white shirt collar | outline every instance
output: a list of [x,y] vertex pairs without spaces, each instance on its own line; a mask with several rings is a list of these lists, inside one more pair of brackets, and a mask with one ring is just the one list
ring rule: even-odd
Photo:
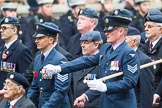
[[10,102],[10,107],[11,108],[12,105],[13,107],[16,103],[22,96],[20,96],[20,97]]
[[7,49],[17,40],[17,39],[17,38],[12,41],[6,44],[5,42],[5,45]]
[[113,50],[115,50],[120,44],[124,42],[125,41],[123,41],[119,43],[111,47],[113,47]]
[[[49,54],[54,47],[55,46],[52,47],[47,51],[43,53],[43,54],[45,58],[43,59],[46,59]],[[41,53],[42,55],[42,52]]]
[[159,38],[152,42],[152,46],[153,44],[152,48],[154,48],[154,47],[158,42],[161,38],[162,37]]

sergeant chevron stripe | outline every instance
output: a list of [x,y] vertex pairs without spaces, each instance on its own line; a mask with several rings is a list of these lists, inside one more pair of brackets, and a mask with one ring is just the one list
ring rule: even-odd
[[137,69],[137,63],[135,66],[127,65],[128,70],[132,73],[135,73]]
[[57,74],[57,79],[61,81],[62,82],[66,81],[67,79],[68,81],[68,74],[63,75],[59,74]]

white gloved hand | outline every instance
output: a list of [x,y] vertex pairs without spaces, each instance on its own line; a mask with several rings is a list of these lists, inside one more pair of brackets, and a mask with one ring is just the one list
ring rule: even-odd
[[43,68],[48,76],[52,76],[54,74],[62,72],[61,71],[61,67],[62,66],[49,64],[43,67]]
[[107,91],[107,87],[105,83],[104,83],[100,80],[90,80],[87,84],[90,90],[96,90],[100,92],[106,92]]

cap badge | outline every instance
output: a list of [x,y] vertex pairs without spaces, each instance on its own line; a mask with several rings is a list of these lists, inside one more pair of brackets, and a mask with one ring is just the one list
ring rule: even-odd
[[43,23],[43,19],[38,20],[42,23]]
[[14,75],[12,73],[10,76],[10,79],[13,79],[14,77]]
[[81,8],[80,13],[81,14],[83,14],[83,10]]
[[7,17],[5,20],[5,23],[9,22],[9,19]]
[[118,14],[118,10],[115,10],[114,13],[116,16]]
[[107,17],[105,20],[105,23],[109,24],[107,23],[109,23],[109,19]]
[[37,26],[36,24],[36,30],[40,29],[39,28],[38,24]]

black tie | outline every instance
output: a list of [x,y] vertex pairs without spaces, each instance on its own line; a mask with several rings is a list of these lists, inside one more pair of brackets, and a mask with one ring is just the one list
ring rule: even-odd
[[4,51],[6,54],[7,50],[7,47],[5,45],[4,47]]
[[149,45],[150,51],[152,51],[153,45],[151,41]]
[[45,57],[42,53],[41,56],[41,63],[43,63]]
[[10,103],[8,103],[5,108],[10,108]]

